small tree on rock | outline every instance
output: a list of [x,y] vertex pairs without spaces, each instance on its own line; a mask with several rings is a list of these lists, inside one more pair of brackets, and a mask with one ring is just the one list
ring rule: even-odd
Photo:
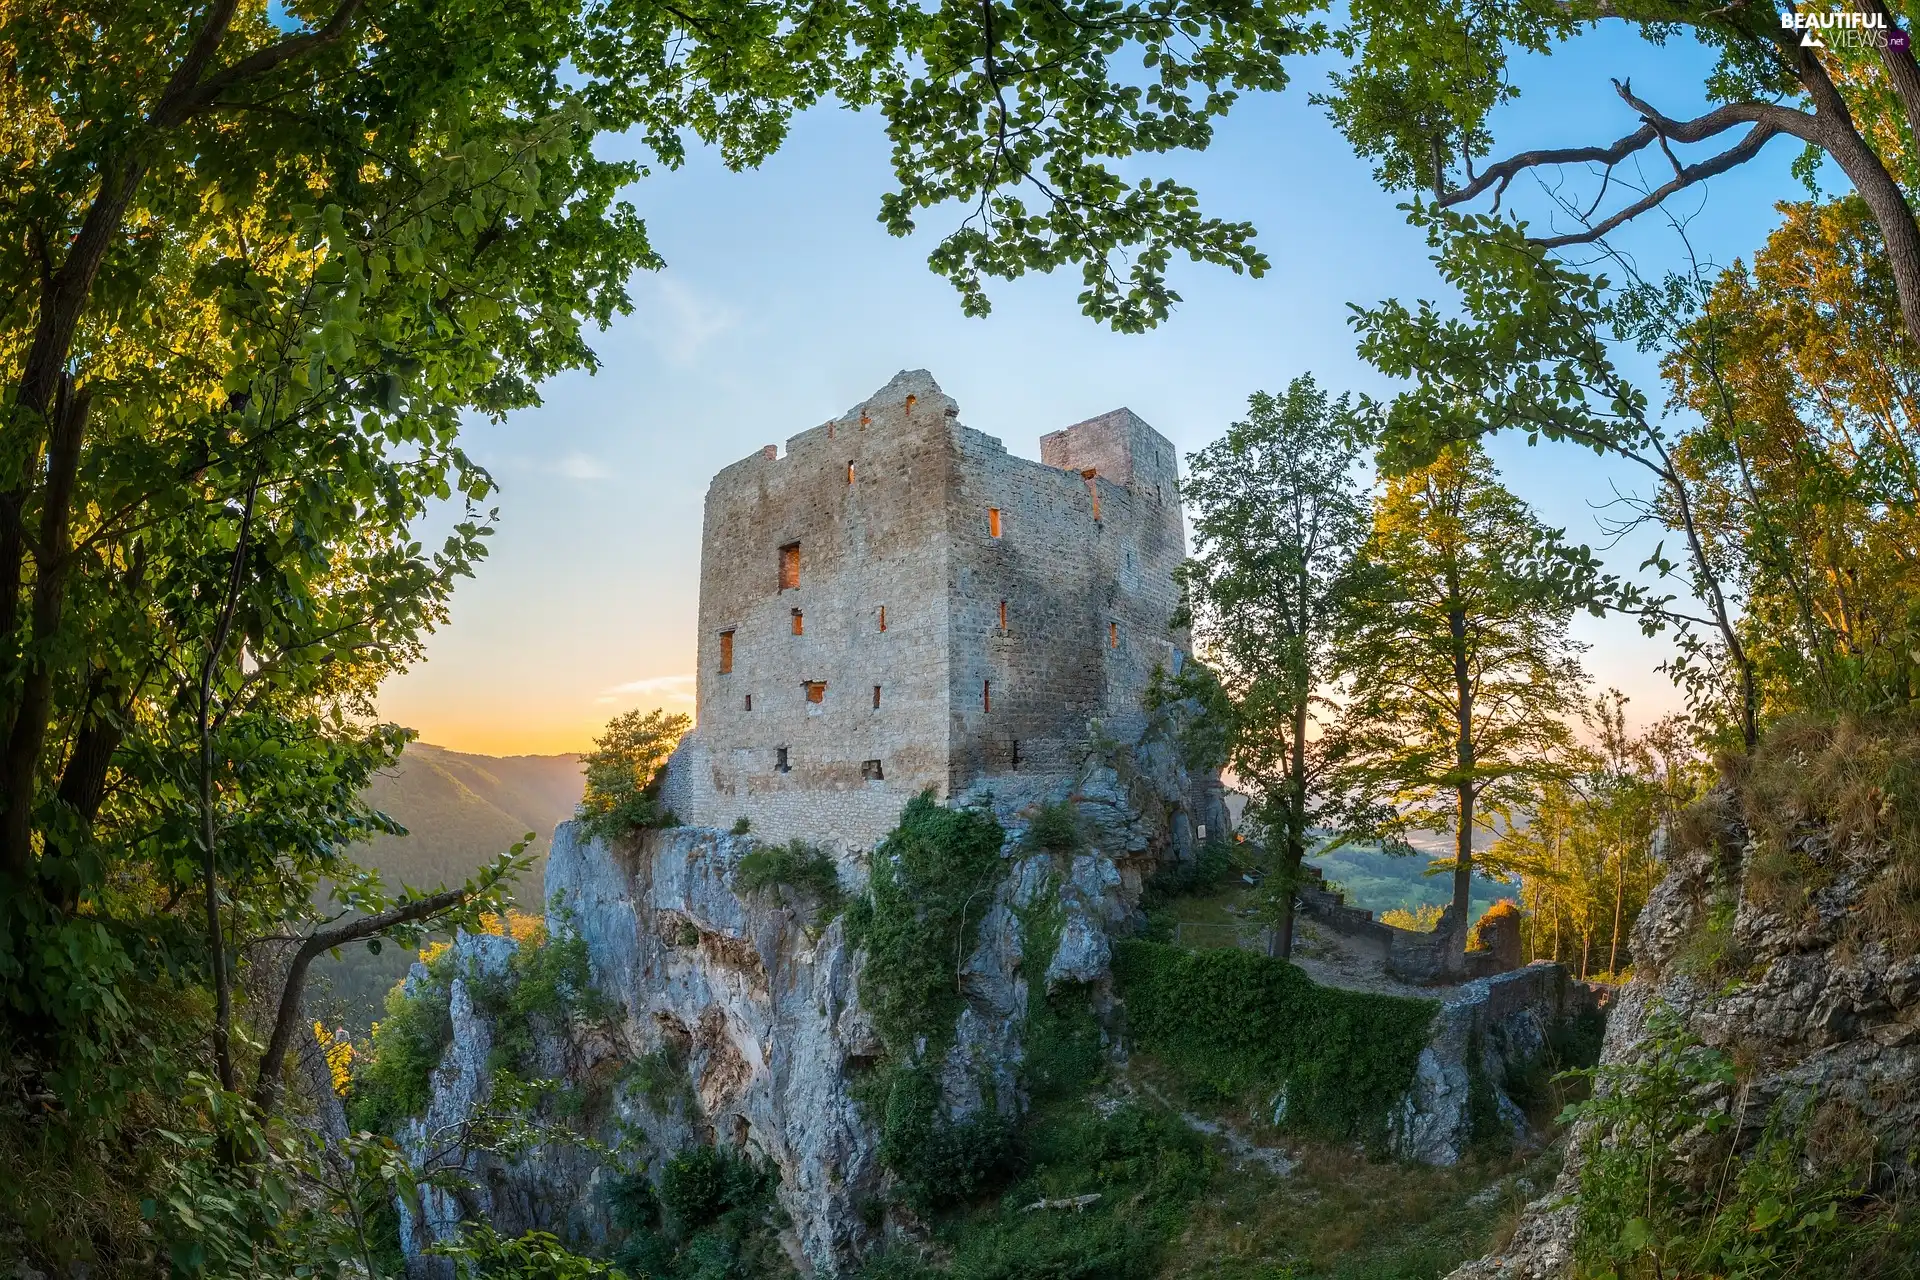
[[656,709],[645,713],[635,710],[615,717],[596,741],[596,749],[584,757],[586,792],[576,814],[588,835],[605,838],[672,823],[672,816],[660,803],[657,784],[663,766],[692,723],[688,716]]

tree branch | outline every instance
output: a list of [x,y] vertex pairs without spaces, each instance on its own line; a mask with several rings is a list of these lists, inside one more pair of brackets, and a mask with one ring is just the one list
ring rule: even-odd
[[308,936],[295,953],[285,979],[268,1047],[259,1064],[252,1099],[263,1116],[270,1115],[278,1103],[281,1071],[295,1028],[300,1021],[307,972],[314,958],[337,947],[379,936],[397,927],[437,916],[467,903],[473,891],[463,886],[405,902],[376,914],[318,930]]

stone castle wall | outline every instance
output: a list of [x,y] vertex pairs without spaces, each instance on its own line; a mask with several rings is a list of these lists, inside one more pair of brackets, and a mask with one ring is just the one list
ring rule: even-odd
[[998,440],[958,424],[958,407],[924,371],[904,373],[847,414],[723,469],[709,487],[703,536],[696,729],[668,767],[664,799],[684,823],[725,828],[744,816],[758,835],[872,843],[890,830],[908,799],[929,788],[944,799],[992,775],[1026,783],[1069,776],[1082,765],[1090,720],[1130,738],[1141,726],[1140,702],[1151,672],[1188,643],[1167,625],[1179,599],[1173,575],[1185,552],[1173,446],[1125,409],[1045,437],[1048,465],[1009,455]]

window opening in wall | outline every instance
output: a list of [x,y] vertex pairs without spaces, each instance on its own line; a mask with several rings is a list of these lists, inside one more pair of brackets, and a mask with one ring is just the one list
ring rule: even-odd
[[863,779],[867,781],[884,781],[884,775],[882,763],[879,759],[871,759],[862,762],[861,768]]
[[917,395],[910,394],[906,397],[905,404],[905,408],[910,411],[917,402]]
[[752,710],[752,695],[747,693],[744,697],[744,710],[748,712]]
[[989,535],[993,538],[999,538],[1002,532],[1001,511],[997,508],[990,508],[988,514]]
[[776,749],[776,771],[783,773],[790,772],[789,749],[783,746]]
[[1020,761],[1020,750],[1017,738],[1011,739],[1011,755],[1010,768],[1014,770],[1018,769]]
[[874,709],[878,709],[881,704],[882,686],[877,684],[872,687],[872,705]]
[[987,712],[991,712],[991,681],[987,680],[983,682],[983,711]]
[[791,611],[791,633],[796,636],[804,634],[804,627],[802,610],[796,608]]
[[[1118,648],[1117,623],[1109,622],[1109,644],[1110,648]],[[796,633],[798,629],[796,624]]]
[[846,469],[846,480],[849,485],[855,483],[855,466],[854,462],[850,460],[847,464]]
[[805,685],[805,699],[810,703],[818,704],[823,702],[827,684],[823,681],[807,681]]
[[723,674],[730,673],[733,667],[733,652],[735,631],[727,630],[719,633],[720,650],[719,655],[719,672]]
[[779,547],[779,590],[797,589],[800,582],[800,544],[796,542]]
[[999,602],[999,628],[1004,633],[1008,628],[1008,602],[1004,599]]
[[886,607],[882,605],[878,607],[878,630],[882,632],[887,631]]

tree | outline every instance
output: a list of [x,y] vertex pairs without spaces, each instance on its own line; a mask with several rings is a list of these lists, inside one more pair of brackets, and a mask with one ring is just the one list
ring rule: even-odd
[[1860,200],[1783,206],[1784,221],[1747,267],[1740,263],[1704,282],[1697,307],[1668,350],[1662,365],[1676,407],[1693,412],[1699,422],[1680,439],[1675,460],[1696,489],[1702,519],[1741,594],[1745,646],[1754,655],[1763,707],[1775,716],[1800,710],[1861,712],[1910,704],[1920,695],[1916,602],[1920,602],[1920,431],[1915,418],[1920,374],[1915,345],[1905,337],[1881,240]]
[[1250,398],[1248,420],[1233,424],[1222,438],[1189,458],[1184,494],[1194,513],[1194,556],[1181,570],[1188,612],[1198,649],[1221,684],[1229,706],[1229,764],[1252,798],[1251,817],[1280,854],[1274,872],[1278,915],[1275,952],[1291,955],[1293,896],[1311,827],[1319,821],[1324,754],[1313,730],[1334,663],[1333,643],[1350,590],[1352,564],[1367,532],[1367,505],[1356,475],[1359,448],[1351,434],[1346,396],[1332,401],[1304,374],[1277,397],[1261,391]]
[[586,790],[578,811],[583,828],[592,835],[607,837],[623,835],[672,820],[672,815],[660,806],[656,784],[664,764],[692,723],[688,716],[655,710],[647,712],[631,711],[614,718],[596,741],[596,749],[583,757]]
[[1350,831],[1403,847],[1411,830],[1450,831],[1454,838],[1451,927],[1465,949],[1476,831],[1490,830],[1538,785],[1561,772],[1557,762],[1573,743],[1565,718],[1576,709],[1581,673],[1567,625],[1574,608],[1553,536],[1501,483],[1484,453],[1472,445],[1453,445],[1431,464],[1386,480],[1374,505],[1365,588],[1357,594],[1337,650],[1347,683],[1345,704],[1330,743]]
[[[1494,211],[1515,178],[1572,165],[1598,166],[1602,174],[1591,204],[1560,198],[1576,228],[1534,241],[1543,250],[1594,243],[1617,227],[1702,182],[1750,161],[1775,137],[1797,138],[1806,148],[1795,170],[1810,182],[1823,156],[1843,171],[1880,229],[1905,331],[1920,341],[1920,228],[1905,188],[1920,178],[1914,135],[1920,130],[1920,66],[1907,43],[1889,40],[1809,43],[1770,5],[1725,5],[1668,0],[1503,0],[1489,5],[1430,0],[1413,8],[1370,1],[1353,7],[1336,41],[1353,59],[1329,99],[1336,120],[1360,154],[1375,158],[1379,179],[1392,189],[1429,192],[1438,209],[1462,209],[1490,195]],[[1545,53],[1610,19],[1631,23],[1651,43],[1665,43],[1683,31],[1720,55],[1702,87],[1715,106],[1693,119],[1674,119],[1620,80],[1614,89],[1640,124],[1615,140],[1524,151],[1475,167],[1494,151],[1489,114],[1519,94],[1507,74],[1512,52]],[[1835,11],[1879,20],[1883,37],[1896,29],[1900,14],[1881,0],[1858,0]],[[1620,168],[1657,150],[1672,174],[1656,185]],[[1704,159],[1684,164],[1673,147],[1721,140],[1731,134],[1738,140]],[[1617,209],[1601,214],[1602,203],[1615,191],[1629,193]]]
[[1664,871],[1655,849],[1655,834],[1704,789],[1707,773],[1682,719],[1666,717],[1636,736],[1625,725],[1625,694],[1612,690],[1589,701],[1581,711],[1592,742],[1574,747],[1563,760],[1560,776],[1547,779],[1483,858],[1484,864],[1520,878],[1529,958],[1553,959],[1572,966],[1583,979],[1600,968],[1617,978],[1631,958],[1626,947],[1642,904]]

